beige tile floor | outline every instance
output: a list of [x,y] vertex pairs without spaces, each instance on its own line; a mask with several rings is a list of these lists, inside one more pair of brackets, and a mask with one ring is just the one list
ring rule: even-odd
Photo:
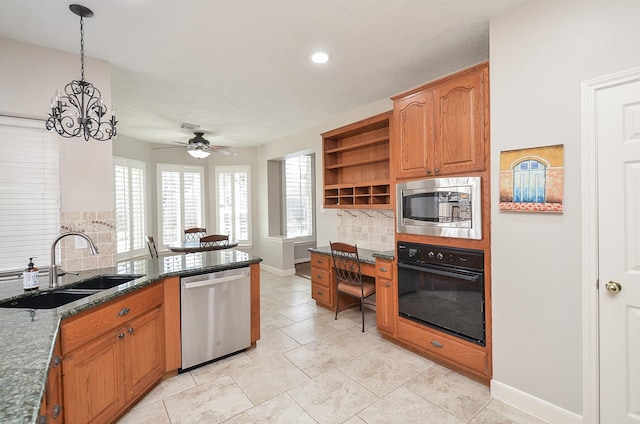
[[254,423],[389,424],[393,423],[448,424],[537,424],[545,422],[490,397],[489,388],[382,339],[375,326],[375,312],[366,310],[366,331],[362,334],[360,312],[356,310],[341,312],[336,322],[332,312],[316,307],[310,296],[310,281],[299,276],[280,277],[262,271],[261,278],[261,337],[256,348],[167,379],[157,386],[120,420],[119,424],[210,423],[241,424]]

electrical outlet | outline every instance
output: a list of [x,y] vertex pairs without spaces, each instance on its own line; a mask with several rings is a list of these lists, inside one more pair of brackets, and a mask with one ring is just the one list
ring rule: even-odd
[[78,249],[83,249],[88,248],[88,245],[87,240],[81,237],[75,236],[75,248]]

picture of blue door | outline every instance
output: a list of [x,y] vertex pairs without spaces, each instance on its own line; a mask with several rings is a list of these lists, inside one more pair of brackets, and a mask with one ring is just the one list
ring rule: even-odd
[[546,166],[541,162],[534,160],[526,160],[516,165],[513,171],[514,175],[513,182],[513,202],[532,202],[541,203],[545,202]]

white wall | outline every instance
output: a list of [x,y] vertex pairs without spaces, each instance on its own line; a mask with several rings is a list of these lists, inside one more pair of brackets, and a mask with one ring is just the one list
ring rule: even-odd
[[[493,348],[494,387],[510,388],[551,404],[567,422],[582,414],[582,337],[581,307],[583,286],[581,279],[581,81],[639,66],[640,4],[637,0],[535,0],[490,21],[491,108]],[[499,151],[564,143],[565,153],[564,215],[498,212]]]
[[[80,56],[7,39],[0,37],[0,55],[2,62],[0,69],[0,114],[13,116],[45,119],[50,110],[50,102],[57,89],[62,90],[71,80],[80,78]],[[61,139],[61,211],[113,211],[113,188],[111,142],[98,143],[75,139]],[[85,68],[86,80],[94,84],[101,92],[107,105],[111,105],[111,80],[110,65],[106,62],[85,57]]]

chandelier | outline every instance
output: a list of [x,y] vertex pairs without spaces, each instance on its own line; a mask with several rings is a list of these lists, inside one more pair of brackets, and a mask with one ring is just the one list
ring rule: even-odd
[[105,118],[107,108],[104,104],[101,92],[89,82],[85,81],[84,70],[84,37],[83,18],[93,16],[93,12],[84,6],[72,3],[69,8],[72,12],[80,17],[80,35],[81,79],[72,81],[64,87],[64,95],[59,89],[51,102],[51,112],[46,122],[46,128],[66,138],[81,136],[87,141],[92,138],[98,141],[106,141],[116,137],[116,123],[115,108],[112,109],[112,115],[110,119]]

